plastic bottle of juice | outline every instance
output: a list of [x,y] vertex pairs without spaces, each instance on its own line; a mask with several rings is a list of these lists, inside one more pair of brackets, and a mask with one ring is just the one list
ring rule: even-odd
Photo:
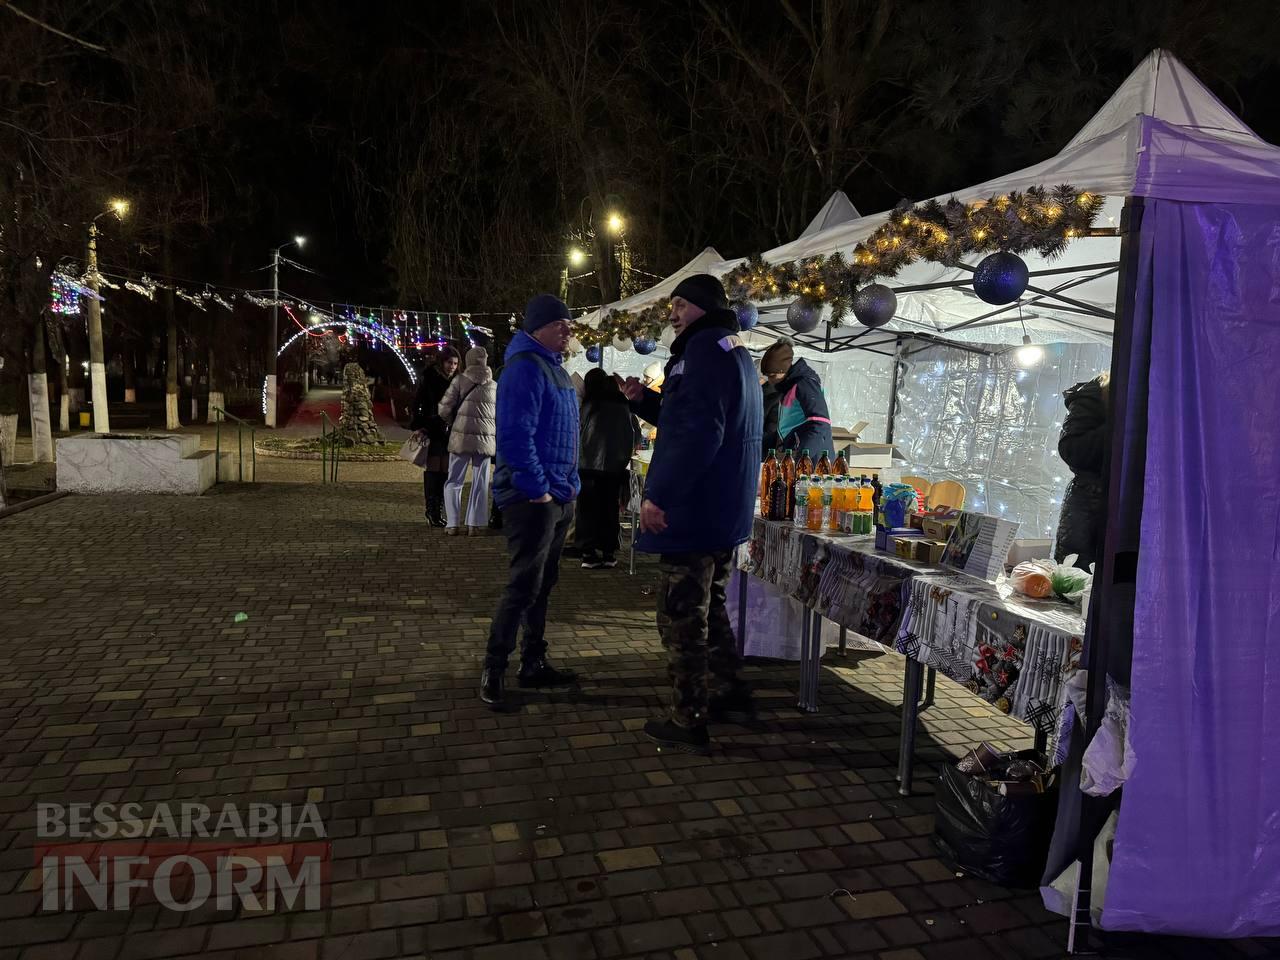
[[809,497],[808,476],[798,476],[793,488],[794,510],[793,526],[799,529],[804,529],[808,521],[808,505]]
[[827,452],[823,450],[815,468],[815,472],[820,476],[827,476],[831,474],[831,467]]
[[832,503],[834,488],[834,484],[831,478],[828,476],[822,478],[823,500],[823,510],[820,529],[826,530],[830,528],[830,520],[832,513]]
[[834,532],[841,532],[841,521],[845,511],[846,498],[847,490],[842,476],[832,476],[829,481],[831,492],[831,507],[828,513],[827,524],[827,530]]
[[770,495],[773,479],[778,468],[776,456],[776,449],[771,449],[768,457],[762,465],[761,470],[759,493],[759,515],[768,519]]
[[787,506],[790,499],[789,491],[781,472],[777,472],[773,480],[770,492],[767,520],[782,521],[786,519]]
[[792,452],[787,450],[780,464],[780,472],[786,488],[786,500],[783,515],[777,519],[791,520],[794,516],[794,486],[796,475],[796,464]]
[[809,484],[807,510],[807,529],[814,532],[822,530],[823,506],[824,494],[821,477],[815,474],[809,478]]
[[847,476],[849,472],[846,460],[842,452],[838,453],[832,466],[832,473],[841,476]]
[[813,462],[808,450],[804,449],[797,465],[798,474],[807,477],[813,474],[814,470]]
[[841,529],[850,532],[855,532],[852,527],[853,513],[856,508],[855,504],[856,498],[856,488],[851,478],[845,477],[840,481],[842,495],[840,508],[841,512]]

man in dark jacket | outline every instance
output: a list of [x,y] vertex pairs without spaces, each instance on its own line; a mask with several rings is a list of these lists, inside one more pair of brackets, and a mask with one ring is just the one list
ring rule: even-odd
[[780,404],[778,427],[782,449],[795,451],[798,457],[807,449],[816,463],[823,452],[834,455],[834,446],[829,413],[819,376],[803,359],[794,360],[794,348],[789,341],[780,341],[768,350],[762,361],[762,371],[776,386]]
[[668,671],[674,692],[668,719],[648,721],[644,733],[658,744],[691,752],[706,752],[709,741],[706,726],[709,716],[739,719],[751,713],[751,697],[737,676],[740,659],[725,604],[735,548],[749,538],[759,473],[763,417],[761,391],[753,360],[738,334],[740,328],[719,281],[708,274],[682,280],[672,294],[671,323],[676,332],[661,394],[646,390],[633,378],[623,386],[637,413],[659,429],[646,481],[637,549],[661,555],[657,624],[668,652]]
[[1074,474],[1063,500],[1054,555],[1058,563],[1074,553],[1077,557],[1074,566],[1086,570],[1100,558],[1106,510],[1106,482],[1105,469],[1109,436],[1109,373],[1092,380],[1077,384],[1063,393],[1067,413],[1058,444],[1059,455]]
[[523,620],[524,631],[519,682],[522,687],[545,686],[571,682],[574,676],[554,669],[546,659],[545,621],[550,593],[558,581],[560,556],[573,516],[579,489],[578,462],[578,404],[576,391],[561,363],[571,335],[570,313],[565,304],[552,295],[536,295],[526,307],[523,326],[508,346],[497,396],[497,463],[493,495],[502,512],[510,559],[509,581],[491,624],[480,696],[487,704],[501,704],[504,694],[504,676],[510,654],[515,650],[518,630]]
[[582,487],[576,517],[576,544],[582,551],[584,569],[614,568],[617,564],[616,555],[619,545],[619,520],[621,493],[628,477],[628,466],[639,442],[639,432],[635,420],[614,378],[596,367],[586,374],[580,414],[580,475]]

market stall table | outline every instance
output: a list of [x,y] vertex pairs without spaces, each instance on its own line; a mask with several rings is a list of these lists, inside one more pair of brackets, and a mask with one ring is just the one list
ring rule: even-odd
[[1084,625],[1076,610],[1063,604],[1009,596],[994,584],[951,569],[910,560],[875,549],[873,536],[812,532],[787,523],[755,519],[752,539],[739,556],[739,646],[746,642],[746,574],[753,574],[800,601],[811,613],[803,619],[799,707],[816,711],[821,652],[820,631],[823,617],[882,646],[906,655],[899,777],[903,794],[910,793],[916,722],[925,669],[941,671],[1007,714],[1031,724],[1042,746],[1055,736],[1064,701],[1064,682],[1077,667]]

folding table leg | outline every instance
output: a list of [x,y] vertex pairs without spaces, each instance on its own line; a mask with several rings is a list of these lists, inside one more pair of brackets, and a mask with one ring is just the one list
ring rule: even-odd
[[905,671],[898,781],[899,780],[899,795],[907,796],[911,794],[917,718],[922,681],[923,667],[918,661],[907,659]]
[[811,620],[807,610],[802,617],[801,632],[800,674],[797,707],[802,710],[806,710],[806,697],[808,680],[809,658],[809,649],[811,641]]
[[841,626],[839,632],[839,643],[838,652],[841,657],[845,657],[847,650],[847,627]]
[[807,667],[808,683],[805,709],[809,712],[816,712],[819,684],[821,672],[822,638],[822,616],[817,613],[812,613],[810,623],[809,661]]
[[740,569],[736,571],[738,579],[738,613],[737,650],[739,657],[744,657],[747,628],[748,573]]
[[937,672],[935,668],[931,666],[926,668],[925,679],[925,689],[924,698],[919,709],[926,709],[934,705],[935,701],[935,689]]

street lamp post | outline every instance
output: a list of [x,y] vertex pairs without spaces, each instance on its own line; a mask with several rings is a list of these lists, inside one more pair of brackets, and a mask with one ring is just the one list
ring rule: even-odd
[[119,219],[123,219],[128,210],[128,202],[123,200],[113,200],[107,209],[95,216],[88,224],[87,259],[87,280],[93,295],[88,298],[88,330],[90,353],[90,369],[94,432],[104,434],[110,432],[105,365],[105,354],[101,320],[101,308],[98,296],[100,285],[97,257],[98,218],[112,213]]
[[280,252],[284,249],[295,244],[301,249],[305,243],[305,237],[296,236],[290,241],[272,249],[272,297],[269,339],[265,370],[266,370],[264,397],[264,421],[266,426],[274,428],[277,424],[278,368],[278,316]]

